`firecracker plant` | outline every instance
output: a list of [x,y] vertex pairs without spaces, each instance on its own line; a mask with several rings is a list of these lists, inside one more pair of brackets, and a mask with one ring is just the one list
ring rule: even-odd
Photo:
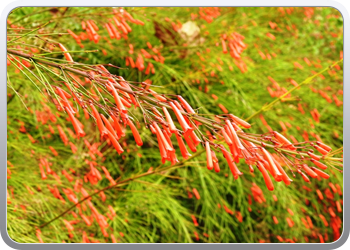
[[[270,127],[262,114],[278,105],[286,105],[300,100],[292,95],[328,72],[330,76],[342,77],[339,73],[342,58],[330,62],[297,83],[292,77],[288,80],[294,86],[288,90],[271,77],[266,78],[273,84],[266,89],[274,99],[244,118],[240,112],[229,112],[227,107],[235,111],[235,105],[216,103],[219,110],[211,111],[205,106],[206,100],[193,89],[200,78],[206,86],[198,88],[208,96],[208,87],[215,89],[215,85],[210,86],[208,78],[219,79],[224,66],[223,61],[231,60],[241,75],[249,73],[250,58],[244,56],[250,45],[240,31],[225,24],[227,29],[217,29],[213,49],[209,46],[212,41],[208,30],[202,33],[195,22],[211,25],[226,22],[236,10],[232,8],[191,8],[191,14],[183,8],[176,8],[176,13],[186,13],[190,22],[184,24],[166,17],[162,23],[162,8],[35,8],[32,16],[20,8],[13,10],[8,20],[7,58],[9,99],[8,104],[9,133],[8,140],[8,215],[23,225],[14,230],[14,222],[8,221],[9,233],[18,242],[189,242],[201,240],[196,229],[199,225],[203,231],[203,242],[322,242],[335,240],[340,237],[341,219],[336,213],[342,213],[341,201],[336,196],[342,196],[341,187],[330,182],[330,175],[341,176],[343,166],[342,147],[330,146],[314,133],[315,139],[308,138],[308,127],[314,127],[313,123],[303,125],[303,140],[298,140],[292,135],[287,138],[287,127],[281,119],[282,132]],[[262,188],[272,197],[270,202],[278,202],[277,196],[267,192],[286,192],[287,188],[296,189],[290,201],[306,204],[300,206],[301,212],[296,217],[291,207],[287,208],[286,226],[303,225],[299,237],[284,235],[271,229],[254,237],[235,232],[237,226],[230,224],[230,217],[218,220],[219,215],[209,215],[223,207],[228,216],[234,215],[240,224],[243,220],[242,211],[244,192],[249,192],[244,205],[248,211],[246,230],[256,230],[265,223],[276,226],[280,222],[270,208],[258,208],[256,216],[252,214],[253,200],[259,204],[266,202]],[[18,152],[26,151],[23,156],[28,162],[37,161],[41,183],[22,183],[30,194],[38,193],[40,202],[23,197],[16,202],[13,188],[26,174],[22,168],[16,168]],[[185,184],[184,192],[189,198],[204,199],[196,188],[188,182],[198,174],[189,172],[191,167],[202,167],[198,177],[208,182],[202,190],[208,198],[211,188],[208,184],[221,186],[214,189],[217,199],[209,198],[204,205],[183,204],[179,190]],[[319,229],[314,231],[309,200],[301,198],[304,191],[308,193],[315,189],[319,201],[315,215],[325,227],[332,227],[333,239]],[[159,45],[143,42],[137,46],[130,41],[152,26]],[[176,75],[173,71],[186,60],[191,61],[189,76]],[[99,52],[117,59],[111,63],[107,60],[91,58],[84,59],[83,54],[92,55]],[[274,8],[280,16],[299,14],[299,8]],[[154,214],[152,201],[166,211],[173,210],[165,217]],[[12,142],[13,124],[16,120],[20,126],[18,130],[21,136],[18,142]],[[307,20],[311,20],[317,8],[300,8]],[[217,65],[205,61],[215,48],[219,56]],[[262,60],[272,60],[275,53],[265,53],[254,43]],[[134,210],[134,224],[116,214],[122,211],[127,214]],[[144,156],[159,167],[144,168],[140,161]],[[119,192],[126,192],[118,201],[125,208],[109,202]],[[259,132],[258,125],[254,120],[258,115],[268,131]],[[282,32],[282,26],[272,21],[267,23],[273,31]],[[320,123],[320,113],[314,108],[310,113],[315,122]],[[322,193],[312,179],[329,184]],[[236,199],[238,211],[232,211],[226,204]],[[262,209],[272,212],[268,221],[260,215]],[[326,92],[319,90],[319,94],[329,103],[333,102]],[[332,96],[337,108],[343,104],[336,95],[339,91]],[[186,90],[185,95],[178,93],[178,84],[183,84]],[[138,205],[149,207],[143,213],[132,207]],[[20,140],[30,141],[32,145],[20,148]],[[107,52],[106,47],[111,47],[118,42],[118,50]],[[300,62],[293,62],[294,69],[304,69]],[[151,198],[143,197],[142,190],[153,193]],[[266,32],[266,38],[273,40],[277,38],[270,32]],[[296,106],[300,113],[305,113],[300,101]],[[24,213],[18,217],[15,213],[19,205]],[[138,225],[147,231],[137,236]],[[194,222],[190,225],[182,219],[187,216]],[[169,228],[175,236],[163,236]],[[234,191],[226,191],[227,185],[236,186]],[[20,106],[22,111],[12,110],[11,105]],[[133,74],[125,75],[127,68],[134,69]],[[331,219],[326,219],[321,210],[328,212]],[[43,195],[44,189],[51,194],[50,199]],[[79,23],[79,27],[69,24],[68,20]],[[194,208],[200,215],[188,214]],[[174,69],[166,63],[173,59]],[[34,91],[24,95],[23,88]],[[309,59],[304,57],[304,63],[312,65]],[[154,81],[147,79],[149,75],[155,75]],[[139,196],[133,196],[131,192],[141,192]],[[251,20],[252,26],[257,26],[256,20]],[[110,198],[106,198],[105,192],[111,192]],[[223,232],[227,226],[232,233]],[[36,20],[30,28],[29,20]],[[161,185],[163,177],[169,179]],[[55,21],[46,19],[51,15]],[[228,73],[234,69],[230,64]],[[16,174],[23,177],[15,180]],[[61,36],[69,40],[60,41]],[[217,95],[210,95],[216,101]],[[174,227],[177,220],[182,222]],[[229,93],[224,98],[231,99]],[[32,126],[31,133],[26,130]]]

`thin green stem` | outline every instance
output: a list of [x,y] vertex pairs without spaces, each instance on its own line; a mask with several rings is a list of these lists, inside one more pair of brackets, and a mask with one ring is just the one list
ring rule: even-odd
[[252,114],[252,115],[245,119],[247,121],[251,120],[253,118],[263,112],[268,110],[278,102],[280,101],[289,94],[293,92],[294,90],[298,89],[302,86],[308,84],[316,77],[320,75],[331,68],[340,63],[344,60],[342,59],[327,67],[312,76],[307,78],[302,82],[298,85],[288,91],[282,95],[278,98],[275,99],[275,100],[268,104],[263,106],[260,110]]
[[116,183],[116,184],[108,186],[102,189],[98,190],[90,195],[85,197],[76,203],[60,214],[49,221],[42,224],[37,228],[42,228],[46,226],[55,221],[66,214],[78,205],[96,195],[102,192],[110,189],[115,188],[140,178],[154,174],[168,170],[176,169],[177,168],[184,167],[186,162],[198,156],[204,152],[206,150],[200,150],[194,154],[190,157],[170,166],[162,168],[158,168],[152,171],[146,172],[141,174],[134,177],[131,177]]
[[13,43],[13,42],[18,40],[31,34],[32,33],[33,33],[38,30],[42,28],[51,23],[52,22],[48,22],[44,24],[37,28],[26,33],[19,37],[13,39],[7,42],[7,44]]

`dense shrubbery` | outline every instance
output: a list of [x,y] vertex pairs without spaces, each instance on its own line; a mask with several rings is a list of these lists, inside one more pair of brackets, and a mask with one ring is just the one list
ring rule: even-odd
[[8,20],[8,231],[11,238],[19,242],[291,242],[331,242],[339,238],[342,231],[342,117],[343,73],[342,69],[343,27],[341,15],[332,8],[79,8],[26,8],[14,9]]

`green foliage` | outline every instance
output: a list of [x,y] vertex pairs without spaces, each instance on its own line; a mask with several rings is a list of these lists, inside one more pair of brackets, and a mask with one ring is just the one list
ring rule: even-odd
[[[343,48],[343,23],[339,12],[331,8],[314,8],[311,17],[306,16],[307,9],[294,7],[288,15],[288,8],[270,8],[220,8],[220,15],[210,23],[198,18],[193,20],[200,29],[200,35],[204,40],[202,44],[186,45],[182,37],[169,42],[156,36],[156,22],[164,32],[177,33],[172,29],[171,22],[191,22],[191,13],[198,14],[199,8],[125,8],[134,18],[145,22],[144,26],[131,24],[132,31],[126,40],[111,40],[102,25],[112,16],[112,8],[41,8],[23,7],[14,10],[9,16],[10,24],[25,28],[21,34],[28,34],[9,44],[37,48],[43,53],[50,53],[49,46],[58,42],[63,43],[76,61],[87,64],[113,64],[121,68],[108,67],[111,73],[119,75],[131,82],[143,82],[147,79],[152,80],[152,88],[159,93],[181,95],[200,113],[206,115],[223,113],[217,104],[221,104],[238,117],[246,118],[274,100],[266,89],[272,85],[268,77],[272,77],[281,88],[292,89],[291,78],[299,83],[337,61]],[[113,234],[119,242],[160,242],[164,243],[179,242],[280,242],[276,236],[304,243],[306,235],[310,242],[320,242],[319,234],[328,242],[333,242],[333,230],[331,226],[325,227],[319,214],[324,214],[329,224],[332,218],[327,209],[343,197],[338,193],[334,193],[334,199],[320,199],[315,191],[329,189],[329,183],[339,184],[342,190],[342,174],[329,168],[330,179],[305,183],[298,174],[290,186],[275,182],[274,192],[268,191],[260,172],[250,173],[247,165],[243,161],[238,165],[244,175],[235,181],[223,157],[219,157],[221,170],[218,174],[206,168],[205,153],[183,163],[179,167],[133,180],[104,192],[107,198],[104,202],[98,194],[91,201],[101,214],[105,215],[109,224],[108,235]],[[28,77],[17,72],[20,64],[12,63],[8,68],[8,124],[7,159],[12,164],[7,185],[10,196],[8,204],[8,233],[13,240],[24,243],[38,243],[35,229],[67,210],[74,204],[62,193],[62,188],[74,189],[75,180],[80,179],[89,195],[110,185],[105,177],[95,185],[83,180],[90,168],[86,161],[91,159],[84,141],[99,142],[99,133],[91,118],[85,121],[83,112],[79,112],[87,137],[75,139],[66,129],[74,130],[64,113],[56,111],[55,105],[41,94],[52,85],[63,84],[64,79],[50,79],[41,68],[29,68],[48,85],[41,86],[29,71],[24,71]],[[310,140],[315,140],[311,134],[320,136],[323,142],[335,149],[343,146],[343,110],[333,102],[329,103],[318,93],[314,93],[310,88],[326,92],[331,98],[334,93],[342,102],[343,74],[342,69],[323,72],[324,79],[317,77],[310,83],[293,92],[290,98],[284,99],[262,114],[272,130],[282,131],[281,122],[288,124],[286,134],[302,142],[304,130],[308,133]],[[137,147],[128,129],[124,152],[121,156],[103,140],[98,147],[104,157],[96,156],[97,168],[103,177],[102,165],[106,167],[114,179],[125,180],[162,166],[156,139],[143,125],[142,116],[140,110],[130,110],[141,126],[139,130],[144,143],[143,147]],[[79,215],[79,208],[75,207],[71,211],[41,229],[41,238],[45,243],[82,242],[82,235],[85,230],[89,238],[103,242],[111,242],[111,237],[104,237],[97,223],[87,226],[79,216],[75,219],[73,212]],[[147,75],[126,65],[125,58],[131,55],[135,60],[139,49],[147,49],[146,41],[159,50],[165,59],[164,64],[151,59],[146,60],[154,65],[156,73]],[[248,46],[240,56],[247,66],[247,72],[242,73],[229,54],[223,54],[220,37],[236,31],[245,37],[243,42]],[[67,28],[78,34],[82,33],[81,21],[93,19],[100,29],[101,40],[97,43],[86,40],[82,50],[67,32]],[[45,158],[52,163],[51,168],[59,177],[60,181],[50,175],[43,181],[38,166],[40,158]],[[57,133],[57,124],[61,126],[78,149],[73,155],[69,145],[65,146]],[[257,116],[250,120],[252,127],[250,133],[267,133],[268,129]],[[40,112],[45,113],[46,105],[57,118],[56,123],[40,121]],[[261,188],[265,201],[259,202],[253,199],[252,187],[254,183]],[[66,203],[54,197],[46,185],[57,186]],[[76,221],[71,238],[62,220]],[[53,21],[39,31],[50,36],[28,33],[49,21]],[[200,192],[200,199],[189,198],[188,194],[194,187]],[[309,112],[316,108],[320,115],[320,123],[315,122]],[[306,228],[301,219],[310,216],[314,229]],[[26,130],[37,142],[32,144],[26,133],[19,131],[22,121]],[[113,207],[117,215],[112,220],[107,216],[109,204]],[[53,61],[64,60],[63,54],[49,54]],[[70,183],[60,171],[68,171],[75,179]],[[60,156],[54,157],[48,146],[53,146]],[[259,51],[271,56],[271,60],[261,58]],[[287,216],[295,222],[292,228],[287,225]],[[270,28],[269,22],[275,22],[280,30]],[[134,45],[134,55],[129,54],[129,44]],[[199,226],[193,224],[191,214],[197,218]],[[48,123],[54,128],[56,134],[50,134]],[[266,33],[272,33],[277,39],[267,38]],[[298,110],[298,104],[302,105],[305,115]],[[81,193],[76,193],[78,200],[85,198]],[[277,216],[279,223],[275,225],[272,216]],[[304,60],[305,56],[312,63],[309,67]],[[287,211],[288,207],[295,213],[292,217]],[[303,69],[296,68],[294,62],[301,64]],[[10,40],[19,35],[9,35]],[[15,31],[9,24],[8,31]],[[338,218],[342,218],[342,213],[337,213]],[[239,212],[244,220],[239,221]],[[34,193],[29,194],[26,186]],[[84,214],[91,214],[88,208]],[[194,232],[200,236],[197,241]]]

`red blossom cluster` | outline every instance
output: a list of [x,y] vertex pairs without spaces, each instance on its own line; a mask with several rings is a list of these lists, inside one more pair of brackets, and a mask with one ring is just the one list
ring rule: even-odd
[[[153,90],[144,87],[148,85],[143,83],[139,86],[130,83],[121,77],[113,75],[103,66],[99,65],[92,70],[80,73],[87,76],[86,81],[90,83],[97,82],[99,87],[95,89],[102,94],[112,97],[107,103],[101,104],[97,98],[87,98],[79,92],[79,84],[65,83],[67,91],[56,85],[55,90],[57,95],[56,106],[59,111],[65,111],[68,115],[78,138],[86,136],[82,124],[76,117],[77,111],[68,99],[73,99],[84,111],[87,119],[91,115],[97,124],[102,140],[107,140],[116,150],[120,155],[124,150],[118,141],[125,136],[125,128],[129,127],[138,146],[142,146],[143,142],[138,130],[129,114],[128,109],[132,106],[139,107],[142,112],[146,126],[156,136],[163,163],[170,161],[172,165],[178,163],[175,147],[171,138],[174,133],[182,157],[186,159],[191,156],[188,150],[195,152],[200,144],[206,149],[207,166],[209,170],[220,171],[218,153],[224,156],[235,179],[239,178],[242,173],[236,165],[242,158],[249,167],[250,171],[254,171],[254,166],[260,171],[269,190],[273,190],[274,186],[271,178],[278,182],[283,181],[287,186],[292,181],[282,166],[286,166],[292,175],[300,174],[303,179],[308,182],[310,177],[315,178],[319,176],[327,179],[329,176],[318,168],[324,169],[328,167],[319,160],[342,161],[338,158],[333,158],[329,156],[331,148],[319,141],[315,142],[297,142],[293,136],[293,144],[281,134],[271,129],[269,133],[260,135],[247,133],[245,129],[250,129],[250,124],[236,116],[229,114],[215,116],[214,120],[200,116],[183,97],[177,95],[175,100],[165,95],[159,94]],[[60,135],[65,144],[69,143],[63,131],[58,125]],[[267,149],[273,149],[279,158],[277,161]],[[201,128],[206,130],[207,136],[201,133]],[[91,174],[93,177],[95,172],[91,164]],[[173,118],[174,116],[180,126],[176,126]],[[316,149],[321,155],[313,154]],[[98,109],[102,110],[107,116],[101,113]],[[309,166],[312,162],[316,167]],[[72,77],[76,82],[78,77]],[[174,115],[169,114],[170,109]],[[338,161],[338,166],[343,166]],[[226,109],[223,113],[229,113]]]

